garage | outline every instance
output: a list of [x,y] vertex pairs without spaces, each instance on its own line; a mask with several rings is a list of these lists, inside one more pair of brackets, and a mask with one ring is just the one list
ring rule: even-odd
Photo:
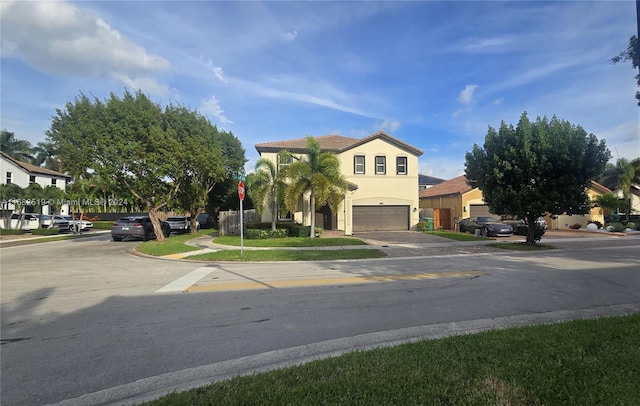
[[472,205],[474,204],[470,205],[470,217],[492,217],[496,216],[494,214],[490,212],[489,207],[488,205]]
[[352,206],[353,217],[352,226],[354,232],[363,231],[384,231],[409,230],[410,214],[410,209],[408,205],[406,206]]

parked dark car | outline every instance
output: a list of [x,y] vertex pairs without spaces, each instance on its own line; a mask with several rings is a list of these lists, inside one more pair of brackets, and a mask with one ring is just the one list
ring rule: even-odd
[[211,214],[206,213],[202,213],[197,216],[197,220],[200,225],[200,228],[204,229],[215,228],[214,221],[213,217],[209,215]]
[[459,223],[459,228],[460,232],[467,232],[474,233],[478,228],[483,236],[488,236],[505,237],[513,235],[513,229],[510,225],[491,217],[470,217],[461,220]]
[[[120,241],[127,237],[137,238],[146,241],[152,238],[156,238],[151,219],[147,216],[133,216],[119,219],[119,220],[111,225],[111,234],[113,241]],[[164,237],[169,237],[171,230],[168,222],[161,221],[161,226]]]
[[[516,216],[502,216],[501,222],[511,225],[514,231],[514,234],[527,235],[527,231],[528,227],[524,219],[520,219]],[[547,230],[548,226],[545,218],[541,216],[537,218],[535,222],[537,227],[543,230]]]
[[[191,217],[185,216],[173,216],[167,218],[166,222],[170,225],[171,232],[184,233],[190,232],[191,228]],[[200,225],[198,221],[196,221],[196,229],[198,230],[200,229]]]

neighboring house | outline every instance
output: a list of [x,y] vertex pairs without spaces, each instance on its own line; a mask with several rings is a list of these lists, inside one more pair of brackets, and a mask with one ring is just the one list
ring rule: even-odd
[[[419,192],[420,208],[425,216],[434,218],[434,227],[453,230],[459,220],[467,217],[488,216],[499,217],[499,214],[491,213],[483,198],[482,191],[477,188],[472,188],[467,184],[465,176],[461,175],[455,178]],[[563,229],[577,223],[585,227],[589,220],[596,220],[604,223],[604,218],[597,208],[592,208],[589,214],[583,215],[574,215],[546,216],[547,223],[551,229]],[[590,199],[609,191],[606,187],[592,181],[587,193]]]
[[[630,188],[630,195],[631,215],[640,215],[640,185],[632,184]],[[616,196],[621,199],[630,198],[625,196],[620,188],[619,188],[612,192]]]
[[[2,177],[0,180],[0,184],[15,184],[25,189],[30,183],[38,183],[43,189],[47,186],[55,186],[65,191],[66,185],[71,179],[68,175],[20,161],[13,158],[0,150],[0,173]],[[65,215],[67,212],[67,204],[61,204],[56,207]],[[43,206],[44,214],[49,214],[49,205]],[[12,209],[11,205],[8,209]]]
[[[378,131],[370,136],[360,139],[335,135],[313,137],[319,142],[321,150],[335,153],[339,159],[342,173],[349,184],[349,188],[340,207],[337,212],[332,213],[328,206],[318,207],[316,214],[316,226],[326,229],[343,230],[346,236],[358,231],[391,230],[405,230],[414,229],[419,220],[418,205],[418,158],[423,152],[419,149],[400,140],[382,131]],[[261,157],[276,163],[278,153],[284,149],[295,155],[304,156],[308,141],[304,138],[291,140],[266,143],[254,145]],[[308,200],[298,211],[279,221],[292,220],[308,225],[310,221],[309,215],[303,218],[303,213],[309,213]],[[262,222],[270,222],[271,212],[266,207],[262,217]]]
[[418,190],[420,191],[434,186],[445,181],[446,180],[426,175],[420,174],[419,175],[418,186]]

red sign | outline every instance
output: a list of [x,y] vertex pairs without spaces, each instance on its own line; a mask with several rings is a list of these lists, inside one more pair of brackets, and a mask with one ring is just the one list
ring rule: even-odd
[[243,182],[241,181],[239,181],[238,186],[238,195],[240,200],[243,201],[245,196],[245,187]]

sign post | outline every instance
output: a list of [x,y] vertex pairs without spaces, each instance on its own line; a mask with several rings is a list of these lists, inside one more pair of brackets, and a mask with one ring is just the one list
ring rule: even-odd
[[240,228],[241,250],[241,256],[243,256],[243,230],[244,226],[243,219],[243,202],[245,195],[245,187],[243,181],[239,181],[238,186],[238,194],[240,202]]

